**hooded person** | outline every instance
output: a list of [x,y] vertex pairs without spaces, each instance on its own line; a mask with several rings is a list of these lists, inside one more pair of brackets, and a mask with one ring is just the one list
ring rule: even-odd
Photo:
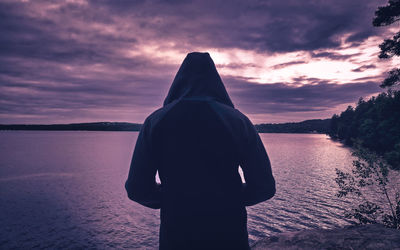
[[[125,186],[129,198],[147,207],[161,210],[160,221],[159,249],[249,249],[246,206],[250,206],[269,199],[275,195],[275,183],[272,173],[269,158],[257,132],[249,119],[235,108],[226,91],[221,79],[209,54],[194,52],[187,55],[176,75],[162,108],[158,109],[145,120],[138,137],[134,151],[128,177]],[[240,165],[244,174],[245,183],[242,183],[238,170]],[[161,184],[156,183],[155,177],[158,170]]]

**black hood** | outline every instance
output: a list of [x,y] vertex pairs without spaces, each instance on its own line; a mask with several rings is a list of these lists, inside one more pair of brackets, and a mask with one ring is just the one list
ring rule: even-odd
[[176,75],[166,98],[164,102],[164,106],[174,101],[184,97],[189,97],[210,98],[234,108],[234,106],[231,100],[216,69],[215,65],[208,52],[206,53],[192,52],[187,55],[179,69]]

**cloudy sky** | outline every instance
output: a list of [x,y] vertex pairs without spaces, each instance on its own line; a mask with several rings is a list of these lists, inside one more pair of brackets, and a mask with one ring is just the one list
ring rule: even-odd
[[373,27],[371,23],[376,7],[387,4],[387,0],[302,0],[236,1],[200,0],[196,1],[172,0],[167,1],[75,0],[66,1],[14,0],[0,0],[0,123],[60,123],[110,121],[142,122],[148,114],[160,107],[180,64],[188,52],[194,51],[209,52],[214,61],[235,106],[249,117],[255,123],[287,122],[318,118],[327,118],[353,104],[361,97],[368,97],[382,91],[378,86],[388,70],[398,61],[378,59],[379,45],[385,37],[389,37],[393,30]]

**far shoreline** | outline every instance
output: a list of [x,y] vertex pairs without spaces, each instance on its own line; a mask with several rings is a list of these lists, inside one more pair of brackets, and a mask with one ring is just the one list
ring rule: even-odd
[[[126,132],[130,133],[135,132],[137,133],[141,131],[139,130],[60,130],[48,130],[28,129],[0,129],[0,133],[3,132],[18,132],[16,131],[26,132],[30,131],[35,132]],[[313,132],[262,132],[258,131],[259,134],[302,134],[307,135],[305,134],[313,135],[311,134],[320,135],[329,135],[325,133]],[[334,141],[340,142],[342,141],[335,140]]]
[[[112,131],[135,132],[140,131],[142,124],[123,122],[94,122],[92,123],[83,123],[61,124],[0,124],[0,131],[14,131],[18,130],[29,131]],[[306,120],[301,122],[281,123],[276,123],[258,124],[254,125],[259,133],[288,133],[311,134],[328,134],[330,125],[330,119],[314,119],[312,120]]]

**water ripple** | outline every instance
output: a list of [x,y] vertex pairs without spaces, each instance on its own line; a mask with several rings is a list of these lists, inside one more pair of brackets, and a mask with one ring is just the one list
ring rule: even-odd
[[[0,140],[5,157],[0,157],[0,219],[0,249],[32,249],[57,249],[61,248],[76,249],[122,249],[129,248],[154,249],[158,248],[159,211],[148,209],[130,201],[126,196],[123,184],[127,175],[128,168],[137,133],[103,132],[51,132],[47,133],[22,132],[11,135],[6,133],[11,140]],[[248,229],[250,242],[279,232],[313,228],[331,228],[350,223],[343,216],[343,212],[349,205],[349,201],[335,198],[336,186],[334,182],[335,168],[347,169],[351,164],[352,158],[347,148],[341,147],[327,139],[324,135],[313,135],[261,134],[262,139],[268,151],[277,183],[277,195],[269,201],[248,208]],[[23,152],[27,157],[20,157],[16,152]],[[33,142],[36,146],[30,147]]]

